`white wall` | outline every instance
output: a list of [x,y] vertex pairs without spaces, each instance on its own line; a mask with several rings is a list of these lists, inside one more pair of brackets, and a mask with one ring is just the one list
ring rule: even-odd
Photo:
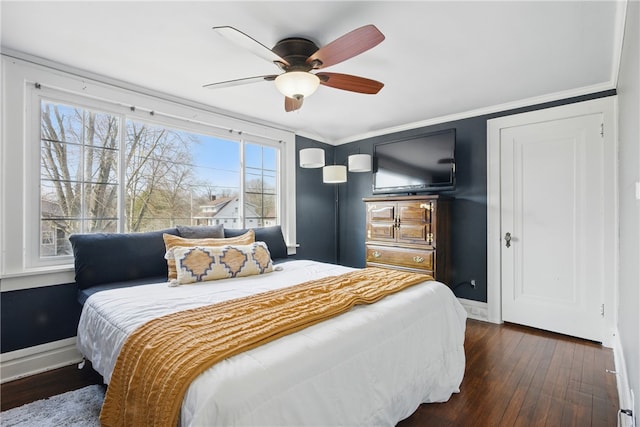
[[640,201],[636,197],[636,183],[640,181],[640,86],[639,82],[640,70],[640,1],[629,1],[628,5],[624,38],[617,89],[619,104],[619,223],[620,230],[619,243],[619,306],[618,328],[622,345],[630,387],[635,393],[635,405],[634,412],[637,418],[640,414]]

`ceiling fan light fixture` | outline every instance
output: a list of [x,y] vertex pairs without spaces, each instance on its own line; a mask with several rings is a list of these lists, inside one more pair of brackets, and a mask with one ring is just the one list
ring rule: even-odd
[[280,92],[287,97],[296,99],[308,97],[316,91],[320,83],[319,77],[312,73],[301,71],[290,71],[277,76],[275,80],[275,85]]

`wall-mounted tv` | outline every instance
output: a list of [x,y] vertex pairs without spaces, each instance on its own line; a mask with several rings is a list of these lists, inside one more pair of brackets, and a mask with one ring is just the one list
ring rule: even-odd
[[421,135],[399,140],[377,143],[374,147],[373,194],[433,192],[455,189],[455,129],[448,130]]

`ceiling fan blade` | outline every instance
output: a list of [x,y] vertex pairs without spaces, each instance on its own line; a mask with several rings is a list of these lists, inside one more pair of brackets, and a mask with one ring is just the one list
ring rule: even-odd
[[342,36],[330,43],[322,47],[307,59],[306,63],[313,66],[316,69],[327,67],[336,64],[369,50],[383,41],[385,37],[375,26],[370,24],[354,30]]
[[294,111],[300,109],[302,106],[304,98],[303,97],[297,98],[285,97],[285,111],[288,112]]
[[265,75],[263,76],[258,76],[246,78],[236,79],[227,81],[219,82],[203,85],[204,88],[214,89],[241,85],[255,83],[262,81],[273,81],[278,75]]
[[344,90],[366,94],[376,94],[381,90],[384,85],[383,83],[373,80],[357,76],[347,74],[322,72],[316,74],[320,79],[320,84],[330,87]]
[[266,46],[236,28],[228,26],[212,27],[212,29],[222,36],[236,44],[248,50],[254,54],[266,60],[277,64],[279,62],[289,67],[289,63]]

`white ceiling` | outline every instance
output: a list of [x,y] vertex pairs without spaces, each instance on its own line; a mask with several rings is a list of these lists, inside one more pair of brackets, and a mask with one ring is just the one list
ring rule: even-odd
[[[433,2],[429,1],[286,2],[202,1],[193,2],[145,1],[139,2],[91,1],[4,1],[0,2],[2,50],[21,52],[188,100],[259,122],[269,124],[333,144],[470,114],[614,88],[621,45],[624,2],[570,1]],[[374,23],[386,37],[379,46],[326,70],[371,78],[386,83],[378,95],[364,95],[321,86],[297,112],[285,113],[283,98],[271,81],[213,90],[201,88],[206,83],[279,72],[275,66],[217,35],[210,27],[231,25],[270,47],[283,38],[297,36],[308,38],[321,47],[358,26]]]

